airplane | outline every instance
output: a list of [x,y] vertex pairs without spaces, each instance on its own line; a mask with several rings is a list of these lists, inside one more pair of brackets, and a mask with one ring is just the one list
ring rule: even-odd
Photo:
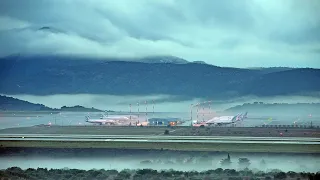
[[246,117],[247,119],[247,111],[244,115],[240,114],[238,114],[235,116],[223,116],[215,117],[205,122],[206,124],[211,125],[217,125],[221,126],[222,125],[233,124],[237,122],[238,121],[243,121]]
[[130,117],[124,116],[107,116],[102,114],[102,116],[98,119],[90,119],[90,117],[88,116],[86,116],[86,122],[92,123],[96,123],[101,125],[104,124],[113,124],[117,123],[121,121],[126,121],[130,120]]
[[111,119],[106,119],[102,118],[98,119],[90,119],[90,117],[88,116],[86,116],[86,122],[90,123],[101,124],[99,125],[110,124],[115,124],[116,122],[115,120]]
[[210,125],[205,123],[206,122],[201,122],[193,121],[192,126],[195,127],[202,127]]
[[206,120],[206,124],[211,125],[219,125],[219,126],[221,125],[232,124],[236,122],[238,117],[238,115],[236,116],[225,116],[215,117],[207,121]]
[[90,119],[90,116],[86,116],[86,122],[92,123],[96,123],[101,125],[106,124],[121,124],[126,122],[130,122],[130,120],[138,120],[139,118],[139,117],[134,115],[118,116],[113,116],[115,115],[110,116],[103,114],[100,115],[102,116],[98,119]]

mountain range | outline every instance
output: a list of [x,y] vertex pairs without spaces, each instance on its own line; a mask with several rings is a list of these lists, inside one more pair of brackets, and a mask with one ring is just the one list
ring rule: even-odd
[[5,94],[26,94],[41,95],[64,94],[78,94],[82,93],[93,94],[128,95],[151,95],[160,94],[173,95],[188,98],[207,98],[224,99],[251,95],[267,97],[267,96],[288,95],[308,95],[315,94],[320,91],[320,70],[309,68],[262,68],[246,69],[222,67],[196,62],[189,62],[180,58],[169,56],[159,56],[143,58],[132,60],[113,58],[89,58],[70,56],[38,55],[30,56],[17,55],[0,58],[0,93]]

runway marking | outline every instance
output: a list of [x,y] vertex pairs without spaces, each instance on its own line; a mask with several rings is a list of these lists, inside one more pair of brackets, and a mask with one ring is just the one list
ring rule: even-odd
[[38,139],[44,139],[42,140],[54,138],[57,139],[64,139],[68,138],[77,140],[78,139],[86,140],[84,139],[141,139],[147,139],[152,140],[156,139],[167,140],[223,140],[228,141],[232,140],[243,141],[247,140],[254,141],[297,141],[320,142],[320,138],[316,138],[296,137],[245,137],[223,136],[171,136],[166,136],[161,133],[162,134],[149,136],[135,135],[129,135],[131,136],[123,135],[42,135],[27,134],[15,135],[11,134],[4,135],[0,135],[0,138],[21,139],[31,139],[29,138]]

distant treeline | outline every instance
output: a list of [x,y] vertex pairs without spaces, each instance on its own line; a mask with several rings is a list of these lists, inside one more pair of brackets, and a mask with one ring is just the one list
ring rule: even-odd
[[77,106],[67,107],[68,106],[63,106],[59,109],[55,109],[53,110],[62,111],[79,111],[94,112],[103,112],[103,110],[100,110],[93,107],[91,108],[87,108],[82,106],[76,105]]
[[88,170],[70,169],[66,168],[62,169],[55,169],[39,168],[35,169],[31,168],[24,170],[18,167],[12,167],[5,170],[1,170],[0,175],[1,179],[5,180],[14,179],[20,180],[25,179],[48,179],[52,180],[59,179],[63,180],[70,179],[84,180],[82,179],[102,180],[106,179],[113,180],[122,180],[126,179],[141,180],[150,180],[155,179],[159,180],[163,179],[170,180],[191,180],[214,179],[220,179],[239,180],[246,179],[257,180],[264,179],[268,180],[275,179],[297,179],[304,180],[308,179],[311,180],[320,179],[320,173],[310,173],[302,172],[298,173],[290,171],[286,173],[278,170],[273,170],[269,172],[260,171],[254,172],[248,169],[237,171],[233,169],[223,169],[219,168],[214,170],[209,170],[200,172],[194,171],[185,171],[167,170],[163,170],[159,171],[151,169],[146,169],[132,170],[126,169],[121,171],[113,170],[106,170],[102,169],[98,170]]
[[[70,107],[64,106],[60,108],[51,108],[46,106],[42,104],[36,104],[10,97],[2,96],[0,94],[0,111],[79,111],[84,112],[82,111],[89,112],[103,112],[103,110],[101,110],[91,107],[93,108],[88,108],[81,106],[78,105]],[[114,112],[109,110],[108,112]]]

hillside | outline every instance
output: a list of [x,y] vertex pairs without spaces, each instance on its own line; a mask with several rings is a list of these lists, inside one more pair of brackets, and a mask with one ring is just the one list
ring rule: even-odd
[[283,95],[305,93],[320,92],[320,84],[314,82],[320,82],[320,69],[292,69],[267,73],[262,73],[258,70],[219,67],[207,64],[191,63],[144,63],[140,62],[116,61],[99,59],[53,56],[12,56],[0,59],[0,93],[7,94],[30,94],[39,95],[84,93],[97,94],[126,95],[143,95],[160,94],[177,95],[189,98],[197,97],[223,99],[249,95],[266,96]]
[[302,68],[304,69],[294,69],[286,71],[282,71],[271,73],[265,74],[253,79],[247,83],[248,86],[244,89],[243,94],[252,94],[260,96],[288,95],[305,92],[310,92],[314,91],[315,92],[320,90],[320,83],[316,83],[320,81],[320,69]]
[[31,103],[27,101],[20,100],[15,98],[3,96],[0,95],[0,111],[47,111],[54,110],[50,108],[45,106],[42,104],[37,104]]
[[64,106],[59,109],[54,109],[54,110],[58,111],[62,111],[77,112],[102,112],[104,111],[91,107],[93,108],[87,108],[82,106],[76,105],[77,106],[68,107]]
[[18,99],[10,97],[2,96],[0,94],[0,111],[59,111],[80,112],[103,112],[102,110],[96,109],[92,107],[93,108],[87,108],[82,106],[76,105],[78,106],[68,107],[64,106],[60,108],[54,108],[46,107],[45,105],[41,104],[36,104],[25,101]]

